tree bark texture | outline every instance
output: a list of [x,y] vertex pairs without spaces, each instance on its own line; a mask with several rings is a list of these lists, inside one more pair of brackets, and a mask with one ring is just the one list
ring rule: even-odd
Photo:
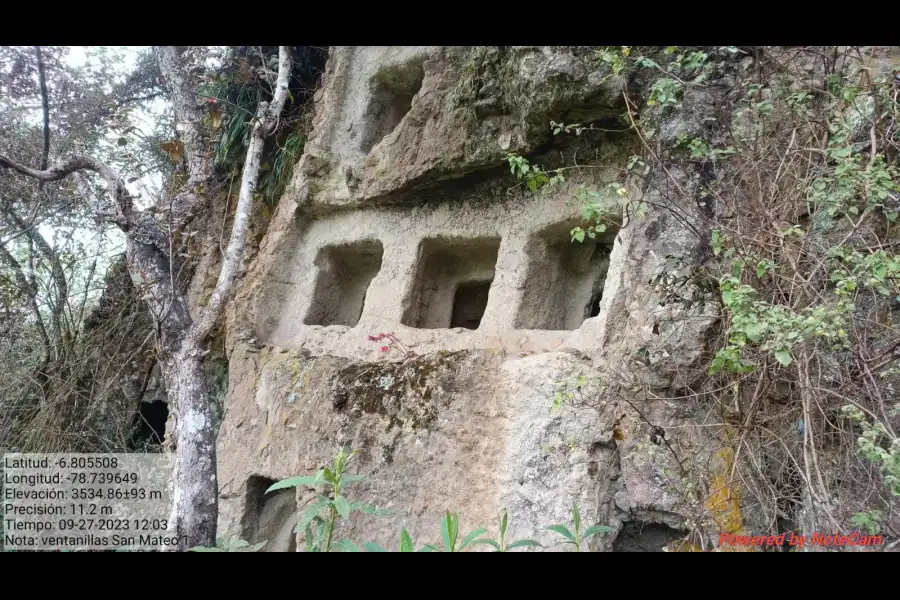
[[261,103],[253,122],[252,134],[242,174],[240,193],[228,246],[224,254],[220,274],[209,301],[196,320],[192,318],[186,296],[173,279],[172,238],[188,220],[202,190],[210,188],[212,169],[209,160],[208,136],[203,132],[203,118],[189,70],[183,61],[184,48],[158,46],[155,50],[163,78],[167,85],[181,133],[189,180],[171,198],[169,219],[173,231],[165,231],[149,213],[135,210],[124,183],[110,167],[92,157],[78,156],[38,171],[0,155],[0,166],[44,182],[60,180],[78,171],[93,171],[105,179],[112,202],[112,210],[101,215],[117,225],[126,234],[126,262],[134,284],[141,292],[157,324],[157,343],[170,409],[175,415],[174,444],[175,448],[174,497],[168,533],[179,536],[179,545],[169,549],[182,551],[198,546],[215,546],[218,497],[214,423],[203,364],[206,342],[222,315],[233,290],[243,255],[265,138],[275,130],[287,96],[291,65],[289,47],[279,47],[279,68],[271,103]]

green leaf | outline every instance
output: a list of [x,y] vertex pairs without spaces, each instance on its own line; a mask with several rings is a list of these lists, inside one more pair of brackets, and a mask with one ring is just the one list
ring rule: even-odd
[[312,551],[314,544],[312,528],[308,525],[304,528],[300,527],[299,522],[293,532],[299,532],[303,531],[305,539],[306,546],[308,551]]
[[580,513],[578,508],[577,503],[573,503],[572,511],[575,531],[576,537],[581,529],[581,520]]
[[611,533],[615,531],[615,530],[607,526],[596,525],[591,527],[586,530],[583,537],[587,537],[603,533]]
[[452,518],[448,510],[442,523],[441,532],[445,551],[451,552],[452,544],[456,542],[454,538],[451,542],[451,530],[453,529]]
[[585,240],[586,233],[582,228],[577,228],[572,230],[571,234],[572,236],[572,240],[581,243]]
[[459,548],[460,551],[464,550],[467,546],[471,544],[475,539],[487,532],[487,529],[483,528],[478,528],[467,535],[462,541]]
[[324,479],[333,484],[337,481],[335,475],[330,469],[326,467],[322,471],[322,475]]
[[342,483],[352,483],[359,482],[365,480],[366,476],[365,475],[351,474],[344,474],[341,478]]
[[280,481],[270,486],[266,491],[266,493],[277,490],[300,486],[312,486],[326,483],[320,477],[319,472],[315,475],[309,476],[300,476],[288,478]]
[[334,506],[335,508],[342,518],[347,519],[350,513],[350,505],[346,498],[340,495],[336,495],[334,501]]
[[519,540],[512,543],[507,546],[507,550],[510,550],[521,547],[544,547],[542,544],[534,540],[526,539],[522,539],[524,540]]
[[363,545],[366,550],[370,552],[388,552],[385,548],[379,544],[374,542],[365,542]]
[[394,510],[390,509],[385,509],[363,503],[351,503],[351,512],[355,512],[360,511],[367,514],[378,516],[385,516],[394,514]]
[[733,292],[729,290],[722,291],[722,301],[725,306],[731,306],[733,299]]
[[756,342],[760,340],[762,336],[767,330],[768,326],[767,322],[756,322],[754,323],[749,323],[743,327],[743,331],[749,340]]
[[345,552],[361,552],[362,550],[356,543],[351,540],[347,539],[346,540],[342,540],[337,543],[336,546],[340,551]]
[[576,543],[574,535],[563,525],[559,524],[547,527],[548,530],[553,531],[563,536],[568,539],[572,544]]
[[779,350],[774,353],[776,358],[780,364],[786,367],[791,364],[792,358],[789,350]]
[[401,534],[400,548],[400,552],[413,552],[414,545],[412,539],[407,530],[403,527]]
[[298,523],[295,529],[295,532],[303,532],[313,519],[316,518],[319,512],[326,507],[331,505],[331,500],[323,496],[319,496],[317,500],[306,508],[301,519]]
[[363,545],[366,550],[370,552],[388,552],[385,548],[379,544],[374,542],[365,542]]
[[479,539],[472,542],[472,545],[489,545],[499,552],[501,548],[498,542],[494,540],[486,538],[482,538],[484,539]]

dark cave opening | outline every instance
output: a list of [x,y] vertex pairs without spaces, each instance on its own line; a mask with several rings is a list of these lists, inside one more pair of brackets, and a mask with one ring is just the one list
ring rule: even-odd
[[585,318],[592,318],[597,316],[600,314],[602,295],[602,289],[593,295],[585,307]]
[[408,298],[404,299],[405,307],[401,323],[407,326],[425,329],[443,329],[453,327],[477,329],[480,324],[488,303],[490,288],[494,278],[500,243],[500,237],[468,238],[453,238],[438,237],[425,239],[420,243],[416,282]]
[[685,532],[675,529],[664,524],[656,523],[630,521],[624,523],[622,529],[616,538],[612,548],[612,552],[662,552],[664,547],[685,537]]
[[527,268],[522,299],[514,323],[515,329],[566,330],[577,330],[586,319],[597,317],[601,313],[603,293],[616,231],[614,227],[595,239],[587,239],[582,243],[573,242],[570,233],[574,227],[583,225],[581,221],[574,220],[552,225],[531,236],[526,245]]
[[489,291],[493,281],[478,281],[474,282],[462,283],[458,285],[454,300],[450,328],[459,327],[474,330],[478,328],[487,306]]
[[142,446],[147,445],[156,446],[161,445],[165,438],[166,426],[169,414],[167,402],[161,401],[154,402],[141,402],[139,413],[137,416],[137,431],[135,437],[135,446]]

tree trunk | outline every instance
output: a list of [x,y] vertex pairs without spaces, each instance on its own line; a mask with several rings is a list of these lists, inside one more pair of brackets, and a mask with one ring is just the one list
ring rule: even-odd
[[203,353],[186,340],[183,348],[167,361],[163,370],[170,401],[174,397],[178,410],[178,417],[174,434],[176,447],[174,478],[174,498],[171,525],[180,537],[177,550],[184,551],[197,546],[215,546],[217,518],[217,500],[218,494],[215,431],[208,394],[207,381],[203,366]]
[[[40,181],[56,181],[82,170],[93,171],[105,178],[114,209],[101,215],[117,224],[126,235],[126,262],[135,287],[140,289],[157,325],[157,344],[170,407],[175,416],[174,439],[175,443],[174,500],[168,526],[170,535],[178,535],[179,543],[162,549],[183,551],[197,546],[214,547],[216,539],[218,489],[216,467],[215,429],[203,364],[205,343],[221,318],[233,290],[246,245],[246,238],[265,137],[275,130],[287,97],[291,64],[289,47],[279,47],[279,67],[271,104],[261,103],[257,112],[242,174],[241,187],[229,244],[224,253],[220,274],[209,302],[195,321],[191,316],[186,297],[172,275],[181,271],[172,251],[172,238],[190,218],[190,213],[202,189],[209,183],[211,167],[202,129],[202,113],[197,106],[194,82],[181,59],[182,50],[172,47],[156,48],[161,73],[167,83],[181,130],[188,166],[188,182],[169,200],[169,219],[172,229],[167,232],[146,212],[136,210],[121,178],[107,165],[91,157],[78,156],[49,168],[34,170],[0,154],[0,169],[7,168]],[[56,284],[65,289],[63,280]]]

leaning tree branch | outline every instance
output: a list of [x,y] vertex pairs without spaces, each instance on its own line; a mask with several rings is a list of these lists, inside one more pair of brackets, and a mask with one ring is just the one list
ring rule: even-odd
[[[48,91],[46,78],[45,67],[40,46],[35,46],[39,79],[39,85],[41,94],[43,117],[43,147],[41,161],[41,170],[46,170],[48,166],[50,147],[50,133],[49,104]],[[39,182],[38,187],[39,191],[43,189],[43,182]]]
[[218,280],[209,302],[198,319],[191,335],[199,342],[205,341],[224,311],[224,307],[234,286],[240,264],[244,253],[253,197],[258,179],[261,159],[265,139],[276,127],[286,100],[291,69],[290,48],[281,46],[279,50],[279,67],[274,95],[271,104],[261,102],[258,108],[251,139],[246,155],[241,181],[240,191],[230,238],[224,257]]
[[111,196],[118,214],[121,219],[118,223],[125,232],[134,219],[132,198],[121,179],[109,166],[99,160],[86,156],[76,156],[43,170],[33,169],[20,164],[5,156],[0,155],[0,168],[8,168],[19,173],[44,182],[58,181],[77,171],[88,170],[98,174],[106,181],[108,190]]
[[[7,157],[0,155],[0,168],[7,168],[42,182],[55,181],[60,180],[77,171],[86,170],[96,172],[106,180],[109,192],[113,199],[117,214],[111,216],[111,220],[115,221],[123,231],[128,232],[134,222],[135,215],[132,206],[132,199],[121,179],[108,165],[92,157],[82,156],[73,157],[66,161],[48,168],[38,170],[20,164]],[[68,302],[68,283],[58,255],[37,229],[24,222],[8,203],[0,202],[0,212],[28,237],[29,241],[33,244],[49,263],[56,292],[51,312],[53,332],[57,346],[58,354],[63,352],[61,319]]]
[[[253,196],[257,184],[265,138],[275,130],[286,100],[291,65],[289,47],[280,47],[278,76],[272,102],[259,104],[242,176],[240,193],[230,239],[216,286],[209,302],[196,321],[191,318],[187,298],[171,281],[170,245],[173,226],[165,233],[147,212],[133,210],[130,196],[120,178],[105,164],[89,157],[74,157],[63,163],[41,170],[32,169],[0,155],[0,166],[43,181],[55,181],[77,171],[91,170],[105,178],[128,241],[126,256],[133,279],[141,285],[150,308],[160,315],[159,338],[162,371],[168,395],[176,417],[173,436],[176,452],[174,473],[175,491],[169,528],[181,536],[178,550],[200,545],[209,546],[215,543],[218,498],[216,466],[216,433],[208,396],[208,386],[203,368],[203,345],[222,315],[233,290],[245,249]],[[159,65],[170,91],[181,128],[188,169],[188,181],[172,199],[182,206],[169,212],[170,222],[177,222],[192,207],[211,178],[211,168],[202,126],[202,113],[196,103],[192,81],[182,61],[183,50],[168,47],[157,49]]]
[[35,49],[36,54],[43,113],[43,147],[41,163],[41,170],[46,170],[48,165],[50,145],[49,107],[48,92],[46,80],[45,67],[40,46],[36,46]]

